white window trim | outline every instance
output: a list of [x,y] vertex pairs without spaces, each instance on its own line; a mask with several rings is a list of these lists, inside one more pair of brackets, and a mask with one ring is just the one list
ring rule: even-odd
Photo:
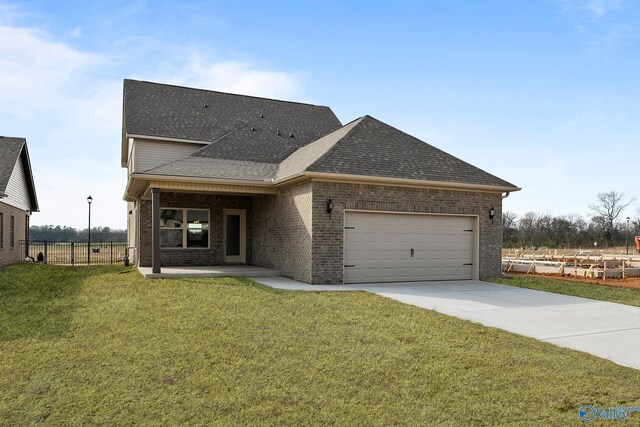
[[[164,230],[182,230],[182,237],[183,247],[161,247],[161,250],[209,250],[211,246],[211,214],[210,209],[204,208],[195,208],[173,207],[161,207],[159,211],[166,210],[181,210],[183,213],[183,225],[181,228],[171,227],[160,227],[161,232]],[[187,247],[187,239],[188,227],[187,212],[190,211],[206,211],[209,228],[207,243],[207,247]]]

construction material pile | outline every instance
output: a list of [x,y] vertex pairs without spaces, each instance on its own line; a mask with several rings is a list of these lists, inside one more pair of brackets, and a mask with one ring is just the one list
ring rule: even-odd
[[547,251],[543,253],[534,253],[518,250],[514,250],[502,258],[502,272],[516,272],[532,274],[542,274],[583,277],[596,279],[621,278],[640,276],[640,255],[626,255],[588,252],[579,250],[572,254]]

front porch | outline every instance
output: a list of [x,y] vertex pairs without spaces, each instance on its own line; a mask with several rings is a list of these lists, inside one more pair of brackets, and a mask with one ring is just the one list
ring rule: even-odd
[[247,265],[221,265],[219,266],[177,266],[169,267],[163,266],[160,273],[153,273],[152,267],[138,267],[138,269],[145,278],[157,279],[158,278],[208,278],[231,277],[276,277],[280,275],[280,271],[265,268]]
[[145,277],[203,277],[284,275],[311,283],[311,223],[312,199],[310,182],[283,190],[269,189],[262,192],[255,188],[222,190],[207,192],[151,187],[131,204],[130,211],[134,248],[130,248],[130,253],[136,253],[132,259]]

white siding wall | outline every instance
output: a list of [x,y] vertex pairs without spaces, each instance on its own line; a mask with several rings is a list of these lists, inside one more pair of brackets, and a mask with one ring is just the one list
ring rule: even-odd
[[135,140],[132,156],[133,172],[139,173],[168,163],[174,161],[182,159],[188,156],[203,146],[201,144],[157,141]]
[[26,182],[25,173],[22,162],[22,160],[19,156],[13,171],[8,183],[6,192],[8,197],[2,199],[2,202],[23,210],[30,210],[31,208],[27,183]]

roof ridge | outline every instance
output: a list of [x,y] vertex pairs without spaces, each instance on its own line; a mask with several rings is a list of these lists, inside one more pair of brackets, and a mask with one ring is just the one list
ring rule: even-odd
[[164,86],[190,90],[202,92],[206,92],[233,96],[257,99],[284,103],[291,104],[295,104],[304,105],[321,108],[330,108],[329,106],[325,105],[314,104],[306,102],[296,101],[289,101],[280,99],[264,97],[227,92],[220,91],[208,89],[197,88],[189,86],[183,86],[175,84],[163,83],[149,81],[145,80],[129,79],[124,78],[124,81],[151,84],[160,86]]
[[[354,134],[359,127],[366,118],[370,118],[370,116],[366,115],[353,120],[341,128],[342,129],[348,126],[357,121],[359,121],[359,123],[353,125],[352,129],[349,130],[344,136],[339,139],[322,155],[307,167],[305,170],[312,170],[312,168],[320,166],[325,159],[334,151],[335,151],[339,142]],[[339,131],[339,129],[325,136],[331,135],[330,134]]]
[[190,157],[198,157],[193,155],[195,154],[202,151],[207,147],[227,137],[231,134],[241,129],[249,124],[249,122],[240,122],[239,126],[234,127],[224,134],[212,141],[195,151],[185,158]]
[[207,151],[208,148],[213,146],[232,136],[236,133],[249,127],[250,126],[252,131],[258,131],[262,132],[270,138],[279,142],[284,146],[290,148],[297,148],[297,145],[283,136],[274,134],[271,132],[261,127],[250,122],[242,122],[242,123],[220,137],[206,145],[205,145],[189,155],[185,159],[189,157],[204,157],[213,158],[211,157],[198,155]]

